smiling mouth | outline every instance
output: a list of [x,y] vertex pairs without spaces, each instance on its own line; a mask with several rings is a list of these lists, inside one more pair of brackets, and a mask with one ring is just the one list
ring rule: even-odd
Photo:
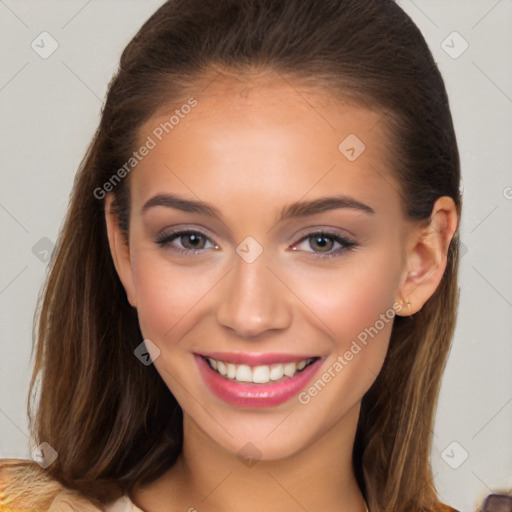
[[236,364],[215,359],[200,355],[208,363],[209,367],[217,373],[229,380],[244,383],[262,384],[282,382],[292,378],[319,359],[319,357],[312,357],[295,362],[279,363],[264,365],[251,366],[244,364]]

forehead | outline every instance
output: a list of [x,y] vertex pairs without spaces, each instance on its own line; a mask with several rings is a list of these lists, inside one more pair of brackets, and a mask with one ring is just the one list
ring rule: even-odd
[[397,192],[389,168],[390,143],[386,135],[383,112],[340,101],[325,89],[306,87],[281,79],[264,76],[242,80],[225,76],[215,78],[193,95],[196,105],[192,108],[184,108],[187,98],[161,111],[146,122],[139,132],[139,144],[151,138],[155,145],[132,174],[136,202],[142,200],[162,186],[178,187],[188,193],[197,191],[198,197],[221,191],[227,200],[228,190],[236,192],[238,197],[248,194],[253,196],[257,190],[282,196],[285,190],[296,199],[315,189],[318,193],[336,188],[341,192],[348,190],[367,200],[390,200],[390,196]]

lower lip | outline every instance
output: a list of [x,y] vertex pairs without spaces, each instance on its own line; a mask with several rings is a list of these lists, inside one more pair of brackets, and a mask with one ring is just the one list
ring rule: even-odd
[[269,407],[279,405],[299,393],[301,389],[307,385],[322,364],[323,359],[319,358],[303,370],[295,374],[295,376],[284,381],[271,384],[248,384],[229,379],[219,374],[210,367],[207,361],[197,354],[194,354],[197,363],[201,374],[206,384],[215,395],[226,402],[241,407]]

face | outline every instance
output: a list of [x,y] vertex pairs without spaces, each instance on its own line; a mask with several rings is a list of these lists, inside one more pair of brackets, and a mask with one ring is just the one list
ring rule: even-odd
[[184,109],[168,134],[161,128],[173,112],[151,118],[140,132],[141,145],[150,138],[155,144],[131,172],[130,250],[116,264],[131,303],[136,307],[143,336],[159,349],[154,365],[182,408],[187,419],[219,445],[234,453],[250,441],[259,448],[262,458],[270,460],[288,456],[312,444],[359,409],[360,401],[379,373],[387,351],[397,301],[406,272],[406,250],[411,227],[403,218],[398,193],[385,157],[388,144],[380,113],[340,103],[321,90],[313,92],[276,81],[240,85],[227,79],[214,82],[196,98],[197,106]]

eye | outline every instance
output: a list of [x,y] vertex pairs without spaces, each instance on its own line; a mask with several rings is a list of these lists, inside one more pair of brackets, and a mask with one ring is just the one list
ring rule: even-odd
[[[206,235],[198,231],[192,230],[180,230],[182,231],[166,232],[159,234],[155,240],[155,242],[160,246],[181,254],[196,254],[207,248],[211,248],[218,249],[218,246],[211,241]],[[172,242],[179,239],[181,245],[176,245]],[[206,243],[211,243],[213,247],[206,247]]]
[[[306,244],[312,251],[305,249],[301,249],[307,252],[313,252],[312,256],[316,258],[327,258],[334,257],[355,249],[359,245],[354,241],[335,233],[324,231],[318,231],[309,234],[301,239],[297,245],[293,246],[292,250],[297,250],[296,247],[302,244]],[[333,251],[337,243],[339,247],[334,250]]]

